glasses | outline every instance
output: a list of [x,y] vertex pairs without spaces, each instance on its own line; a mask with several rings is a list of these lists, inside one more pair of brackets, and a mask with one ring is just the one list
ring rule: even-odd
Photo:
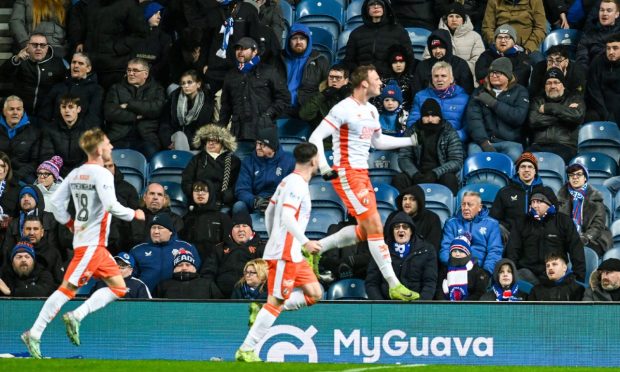
[[507,40],[511,39],[511,37],[507,35],[500,35],[496,37],[496,40]]
[[339,81],[345,78],[344,77],[344,76],[329,75],[328,78],[330,80],[335,81]]
[[406,230],[410,229],[410,227],[409,225],[404,223],[399,223],[401,224],[397,224],[393,225],[393,229],[395,230],[399,229]]
[[33,42],[27,44],[36,49],[43,49],[47,47],[49,45],[45,43],[31,43]]
[[187,86],[192,85],[196,82],[189,80],[191,81],[183,81],[179,84],[182,86]]
[[135,74],[146,71],[147,70],[144,70],[128,68],[127,71],[126,69],[127,74]]
[[497,71],[490,71],[489,74],[489,76],[492,76],[499,77],[503,75],[501,72]]
[[257,275],[257,272],[256,271],[252,271],[246,270],[245,272],[244,270],[244,275],[247,276],[252,276]]
[[37,175],[39,177],[46,178],[50,176],[52,176],[52,174],[50,173],[38,172]]
[[571,173],[567,175],[569,176],[567,177],[572,178],[579,178],[584,177],[584,173]]
[[560,58],[547,58],[547,62],[550,64],[555,65],[557,64],[558,65],[565,61],[567,59],[562,57]]
[[267,145],[261,142],[256,142],[256,146],[260,148],[263,148],[267,146]]
[[208,189],[207,189],[203,187],[198,186],[193,188],[193,192],[200,193],[207,193],[209,192]]

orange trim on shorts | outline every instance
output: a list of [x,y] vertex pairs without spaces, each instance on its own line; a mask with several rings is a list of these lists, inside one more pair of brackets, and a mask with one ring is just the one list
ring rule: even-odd
[[61,286],[61,287],[58,288],[58,292],[59,291],[66,295],[69,299],[73,299],[76,295],[76,291],[70,290],[72,289],[66,288]]
[[316,302],[314,299],[314,298],[307,296],[309,295],[304,294],[304,298],[307,306],[311,306],[317,303]]
[[264,309],[274,316],[277,317],[280,315],[281,311],[281,307],[277,307],[269,303],[268,303],[263,306]]

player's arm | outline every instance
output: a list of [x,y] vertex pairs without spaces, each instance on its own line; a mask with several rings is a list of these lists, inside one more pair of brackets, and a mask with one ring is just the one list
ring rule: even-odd
[[390,150],[408,146],[418,146],[417,135],[414,130],[412,137],[394,137],[386,135],[383,135],[380,129],[377,129],[374,133],[371,139],[372,146],[376,149],[381,150]]
[[66,208],[66,201],[71,198],[71,193],[69,180],[72,179],[73,172],[71,172],[63,181],[52,195],[50,200],[52,207],[52,211],[55,218],[59,223],[65,225],[71,230],[73,229],[73,221],[71,217]]
[[273,195],[269,202],[269,204],[266,210],[265,211],[265,223],[266,229],[268,236],[271,236],[271,232],[272,230],[275,212],[276,207],[274,197]]
[[309,240],[305,235],[304,230],[300,226],[295,216],[297,211],[295,207],[289,204],[284,204],[282,210],[282,217],[281,219],[283,224],[289,233],[290,233],[299,241],[302,246],[306,244]]
[[134,210],[121,205],[116,198],[113,175],[105,169],[101,168],[101,172],[98,172],[95,182],[96,190],[101,201],[104,210],[109,211],[113,216],[125,221],[132,221],[134,218],[139,219],[144,219],[144,213],[140,210]]
[[320,171],[324,178],[330,179],[326,177],[332,173],[335,177],[335,173],[330,167],[325,156],[323,144],[323,140],[328,137],[336,134],[339,128],[334,122],[333,118],[329,115],[323,119],[319,125],[313,132],[309,139],[309,142],[314,144],[317,147],[319,159],[319,167]]

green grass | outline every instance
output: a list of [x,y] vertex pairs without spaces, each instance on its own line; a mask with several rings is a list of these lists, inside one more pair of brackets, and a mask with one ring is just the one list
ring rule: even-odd
[[364,364],[318,364],[296,363],[273,363],[249,364],[230,362],[163,361],[156,360],[138,361],[59,359],[38,360],[26,359],[2,359],[0,363],[3,371],[48,371],[52,370],[88,372],[107,371],[112,371],[116,372],[141,370],[145,372],[160,371],[248,371],[300,372],[309,371],[317,372],[342,371],[358,372],[367,371],[389,371],[394,370],[403,371],[438,372],[448,371],[461,372],[514,372],[518,371],[537,372],[553,372],[568,371],[573,372],[584,371],[620,371],[620,368],[565,367],[533,367],[465,366],[448,366],[444,365],[422,366]]

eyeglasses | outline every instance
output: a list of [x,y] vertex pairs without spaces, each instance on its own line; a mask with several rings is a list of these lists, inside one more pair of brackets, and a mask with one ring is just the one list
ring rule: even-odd
[[504,74],[498,71],[490,71],[489,74],[489,76],[492,76],[499,77],[503,75]]
[[245,272],[244,270],[244,275],[247,276],[252,276],[257,275],[257,272],[256,271],[252,271],[246,270]]
[[135,74],[146,71],[147,70],[144,70],[128,68],[127,71],[126,69],[127,74]]
[[496,40],[507,40],[511,39],[511,37],[507,35],[498,35],[496,38]]
[[50,176],[52,176],[52,174],[50,173],[38,172],[37,175],[39,177],[46,178]]
[[579,178],[584,177],[584,173],[571,173],[567,175],[569,176],[567,177],[572,178]]
[[188,86],[193,84],[196,82],[189,80],[191,81],[183,81],[179,84],[182,86]]
[[345,76],[340,76],[330,75],[329,74],[328,79],[334,81],[339,81],[345,78],[343,77]]
[[49,45],[45,43],[33,43],[31,42],[27,44],[36,49],[43,49],[47,47]]
[[555,65],[557,64],[558,65],[565,61],[567,59],[562,57],[560,58],[547,58],[547,62],[550,64]]
[[409,225],[404,223],[399,223],[401,224],[397,224],[393,225],[393,229],[395,230],[399,229],[406,230],[410,229],[410,227]]
[[204,187],[202,187],[198,186],[193,188],[193,192],[202,193],[207,193],[210,191]]

